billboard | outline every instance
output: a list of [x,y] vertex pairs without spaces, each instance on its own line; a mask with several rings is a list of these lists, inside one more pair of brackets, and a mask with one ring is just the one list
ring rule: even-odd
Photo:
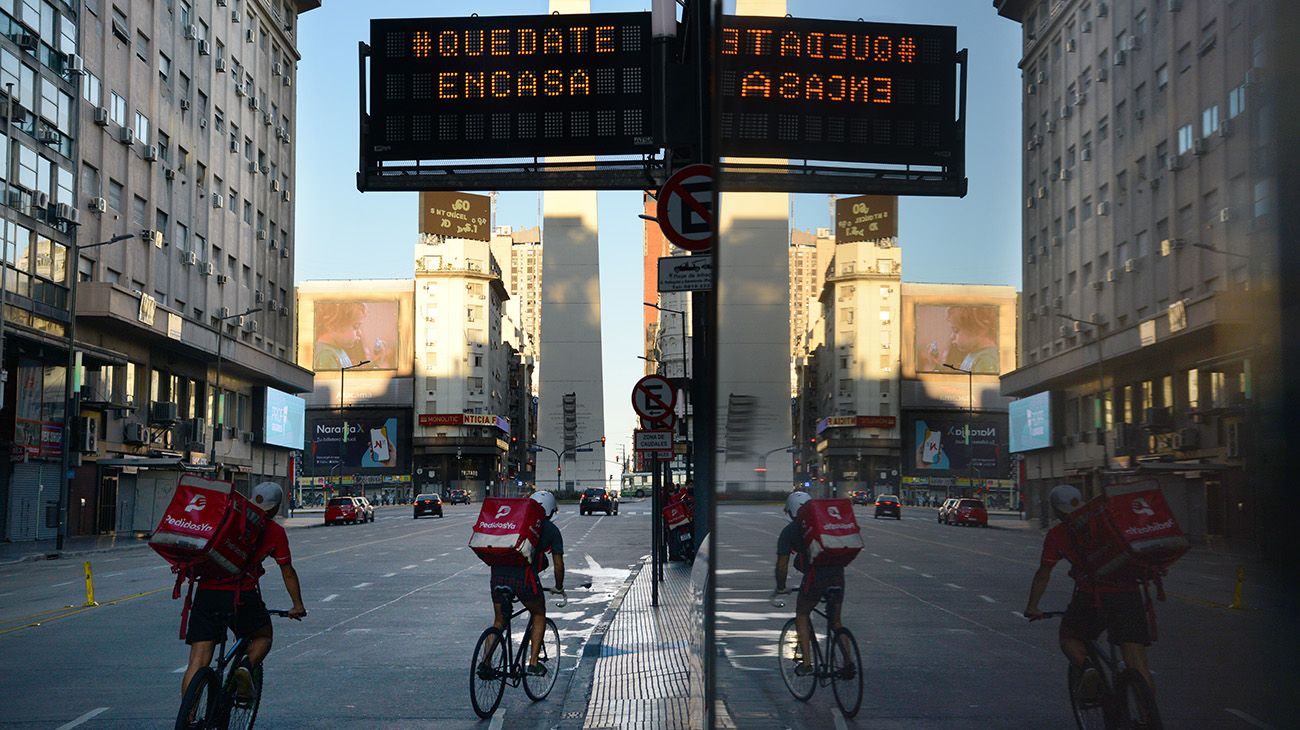
[[723,16],[719,62],[721,155],[731,156],[945,166],[957,164],[963,157],[957,110],[958,55],[956,27],[775,17]]
[[307,449],[309,469],[313,475],[320,476],[335,473],[409,473],[411,437],[409,412],[383,411],[313,411],[308,417],[310,442]]
[[916,303],[914,310],[914,358],[916,372],[944,373],[951,374],[955,368],[979,375],[997,375],[1001,373],[999,305],[993,304],[962,304]]
[[836,243],[841,244],[872,241],[898,236],[897,221],[898,198],[894,196],[867,196],[836,199]]
[[363,152],[369,161],[531,157],[648,153],[658,149],[654,131],[655,111],[649,12],[549,15],[448,17],[415,19],[377,19],[371,21],[369,79],[369,128]]
[[420,233],[486,242],[491,240],[490,220],[491,208],[491,197],[459,192],[420,192]]
[[392,370],[397,368],[399,309],[400,302],[389,300],[318,300],[314,302],[313,356],[312,369],[316,371],[337,371],[344,367],[366,370]]
[[305,399],[266,386],[261,394],[262,441],[267,444],[301,451],[304,445]]
[[[949,412],[904,412],[902,433],[904,473],[911,475],[920,475],[964,477],[971,476],[984,479],[1006,478],[1010,470],[1007,443],[1007,415],[998,413],[977,413],[972,416],[966,414]],[[966,434],[968,423],[970,428],[969,443]]]
[[1010,433],[1010,452],[1020,452],[1052,447],[1052,420],[1050,392],[1044,392],[1012,401],[1009,405]]

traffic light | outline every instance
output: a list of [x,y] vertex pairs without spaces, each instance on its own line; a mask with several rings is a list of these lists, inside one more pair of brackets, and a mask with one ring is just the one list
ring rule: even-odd
[[599,439],[603,448],[604,447],[606,443],[606,438],[607,437],[603,436]]

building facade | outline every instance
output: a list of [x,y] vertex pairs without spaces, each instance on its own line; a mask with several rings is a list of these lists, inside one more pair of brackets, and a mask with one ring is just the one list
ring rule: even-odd
[[1020,397],[1049,392],[1054,436],[1050,445],[1024,452],[1030,511],[1046,520],[1042,497],[1055,482],[1072,482],[1094,495],[1111,479],[1153,479],[1159,484],[1189,533],[1240,536],[1250,532],[1257,503],[1246,481],[1250,369],[1254,345],[1247,302],[1264,257],[1250,257],[1275,241],[1264,123],[1268,101],[1257,82],[1267,65],[1265,2],[1112,0],[1108,2],[997,0],[998,13],[1023,25],[1023,288],[1019,369],[1003,377],[1003,394]]

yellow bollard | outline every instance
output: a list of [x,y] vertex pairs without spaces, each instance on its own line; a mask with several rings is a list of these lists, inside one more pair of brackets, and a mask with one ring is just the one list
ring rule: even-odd
[[1240,566],[1237,568],[1233,602],[1229,606],[1229,608],[1239,610],[1245,608],[1242,597],[1244,578],[1244,567]]
[[90,607],[98,605],[94,598],[93,575],[90,561],[85,561],[84,566],[85,581],[87,598],[85,606]]

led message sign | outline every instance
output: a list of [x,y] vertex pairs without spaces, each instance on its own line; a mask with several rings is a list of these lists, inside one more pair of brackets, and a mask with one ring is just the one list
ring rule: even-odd
[[725,16],[723,22],[719,60],[721,149],[723,155],[898,164],[950,165],[962,158],[958,133],[956,28],[952,27],[782,18]]
[[649,13],[607,13],[597,14],[371,20],[369,159],[377,160],[457,159],[642,153],[655,150]]

